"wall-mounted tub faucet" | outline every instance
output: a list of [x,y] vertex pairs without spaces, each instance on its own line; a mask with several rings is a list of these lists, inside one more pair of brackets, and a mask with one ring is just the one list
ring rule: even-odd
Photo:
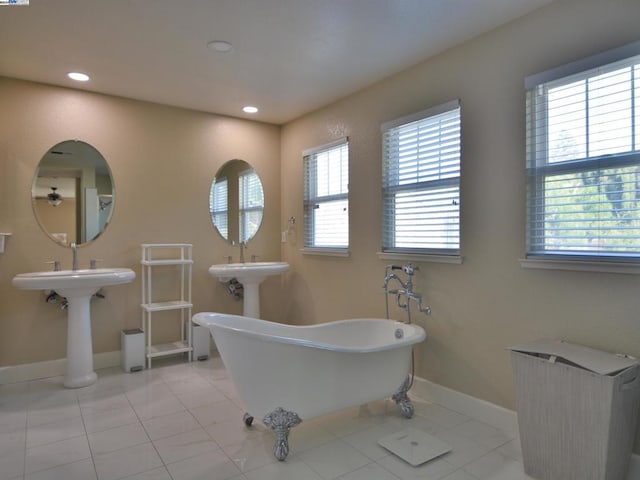
[[[411,312],[410,305],[412,301],[416,304],[420,312],[430,316],[432,310],[427,306],[423,306],[422,301],[422,294],[413,291],[413,277],[418,268],[410,264],[402,266],[396,265],[387,266],[385,270],[385,278],[383,287],[386,295],[385,298],[387,319],[389,318],[388,295],[395,295],[396,299],[396,303],[398,307],[407,311],[408,323],[411,323]],[[390,289],[389,284],[393,281],[398,282],[401,288],[394,289]],[[394,271],[402,271],[407,277],[404,282]],[[406,299],[403,304],[403,297]]]

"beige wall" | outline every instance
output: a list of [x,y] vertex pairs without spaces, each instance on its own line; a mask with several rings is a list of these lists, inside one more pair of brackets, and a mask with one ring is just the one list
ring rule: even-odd
[[[50,86],[0,78],[0,232],[12,232],[0,257],[0,367],[63,358],[66,350],[66,313],[46,303],[41,292],[21,291],[12,287],[11,278],[18,273],[50,269],[47,260],[61,260],[63,268],[71,267],[71,251],[53,242],[39,227],[31,207],[31,182],[40,158],[53,145],[64,140],[77,139],[90,143],[106,158],[113,174],[117,198],[112,219],[105,233],[92,243],[79,249],[80,267],[87,267],[91,258],[103,259],[102,266],[131,267],[139,276],[133,284],[105,289],[108,298],[92,300],[94,353],[119,350],[119,330],[140,326],[140,243],[185,242],[194,244],[194,312],[216,310],[241,313],[241,304],[230,298],[220,283],[207,274],[210,264],[226,261],[226,255],[238,256],[237,250],[226,244],[214,229],[208,211],[210,183],[219,167],[231,158],[240,158],[254,165],[264,183],[266,203],[263,227],[248,247],[248,254],[256,253],[264,260],[279,260],[280,176],[279,158],[280,127]],[[278,291],[278,279],[269,279],[265,282],[263,315],[271,320],[279,317],[278,302],[271,299]]]
[[427,341],[418,348],[418,374],[445,386],[513,409],[515,405],[511,366],[506,347],[540,337],[560,338],[607,350],[640,356],[640,276],[632,275],[522,269],[517,259],[525,256],[525,114],[524,77],[579,58],[640,39],[640,3],[636,0],[570,0],[555,2],[549,6],[283,127],[282,139],[282,225],[292,215],[302,220],[302,183],[283,180],[302,177],[302,150],[348,135],[350,139],[350,207],[351,255],[348,259],[304,256],[299,252],[303,233],[301,222],[296,223],[298,241],[283,246],[283,258],[294,265],[289,287],[293,293],[287,305],[287,322],[310,323],[351,317],[384,315],[383,279],[386,262],[375,255],[380,248],[381,170],[381,123],[455,99],[461,98],[463,139],[462,178],[462,265],[420,263],[416,283],[434,312],[430,317],[413,317],[427,332]]

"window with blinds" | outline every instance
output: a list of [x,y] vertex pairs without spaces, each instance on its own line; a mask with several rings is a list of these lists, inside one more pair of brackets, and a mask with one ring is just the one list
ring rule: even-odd
[[383,191],[383,252],[460,255],[460,184],[461,138],[460,101],[456,100],[422,112],[390,122],[382,124],[383,148],[383,171],[382,175]]
[[640,43],[621,48],[528,78],[526,82],[528,211],[528,255],[554,258],[639,260],[640,254]]
[[325,248],[346,249],[349,245],[349,168],[348,139],[345,138],[330,144],[303,152],[304,190],[304,244],[306,248]]
[[226,239],[228,238],[228,182],[226,178],[216,179],[212,186],[210,193],[210,198],[209,202],[210,208],[210,213],[214,224],[217,228],[220,234]]
[[255,170],[251,169],[240,173],[238,178],[239,186],[239,213],[240,241],[245,243],[255,235],[262,221],[264,206],[264,194],[261,181]]

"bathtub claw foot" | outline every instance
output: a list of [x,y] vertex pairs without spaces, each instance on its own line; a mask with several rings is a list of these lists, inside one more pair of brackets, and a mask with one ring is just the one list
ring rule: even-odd
[[400,408],[403,416],[408,419],[413,417],[415,409],[408,396],[407,393],[410,387],[411,381],[408,375],[405,380],[396,393],[392,397],[392,398]]
[[264,417],[263,422],[266,426],[272,429],[276,435],[276,441],[273,448],[274,456],[280,461],[284,461],[289,452],[288,437],[290,429],[298,424],[302,421],[296,413],[285,410],[281,407],[278,407],[272,412],[268,414]]

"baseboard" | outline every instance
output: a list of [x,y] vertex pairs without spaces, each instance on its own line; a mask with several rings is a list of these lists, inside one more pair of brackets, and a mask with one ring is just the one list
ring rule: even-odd
[[425,400],[444,405],[453,410],[477,420],[486,422],[499,428],[505,432],[513,436],[518,436],[518,430],[517,415],[514,411],[448,388],[419,377],[415,377],[412,393]]
[[[66,358],[53,360],[12,366],[0,367],[0,385],[3,384],[27,381],[65,375],[66,369]],[[121,355],[120,350],[116,351],[94,354],[94,369],[99,369],[117,366],[121,365]]]
[[[486,422],[499,428],[508,434],[515,437],[519,436],[519,432],[517,420],[517,413],[511,410],[448,388],[419,377],[415,377],[413,387],[411,392],[418,397],[431,402],[439,404],[479,421]],[[640,455],[632,453],[628,473],[626,480],[640,480]]]

